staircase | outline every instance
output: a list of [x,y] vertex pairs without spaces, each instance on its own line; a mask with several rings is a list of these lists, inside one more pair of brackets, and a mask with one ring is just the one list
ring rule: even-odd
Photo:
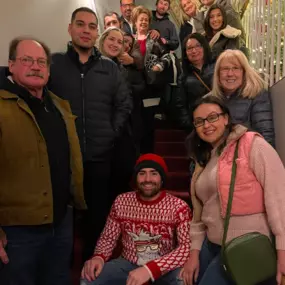
[[186,155],[186,149],[184,143],[187,134],[182,130],[158,129],[155,133],[155,153],[162,156],[165,160],[167,164],[169,171],[169,176],[166,185],[166,189],[168,189],[168,192],[190,203],[189,182],[190,179],[189,174],[189,160]]

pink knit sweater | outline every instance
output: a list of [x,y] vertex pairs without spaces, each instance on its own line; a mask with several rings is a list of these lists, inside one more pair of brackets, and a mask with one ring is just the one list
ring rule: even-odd
[[[230,218],[229,231],[228,229],[227,241],[244,234],[255,231],[270,236],[270,229],[276,237],[276,245],[277,249],[285,250],[285,174],[284,167],[276,151],[263,139],[256,136],[254,139],[250,155],[250,166],[264,191],[266,213],[242,216],[234,216]],[[191,248],[200,250],[206,234],[211,242],[221,245],[223,234],[223,228],[224,221],[221,216],[220,204],[217,187],[217,167],[218,157],[214,148],[210,160],[196,182],[196,194],[203,204],[201,222],[192,222],[190,231],[192,243]]]

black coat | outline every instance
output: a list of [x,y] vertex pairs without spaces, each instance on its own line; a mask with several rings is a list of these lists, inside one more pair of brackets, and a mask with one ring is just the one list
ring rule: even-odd
[[170,21],[169,16],[170,15],[166,14],[161,19],[156,17],[156,11],[152,11],[153,16],[151,24],[150,29],[158,30],[161,38],[165,38],[167,40],[167,44],[165,44],[165,48],[166,47],[168,51],[173,51],[177,49],[179,45],[179,42],[177,34],[175,25]]
[[242,124],[246,126],[250,129],[255,131],[261,134],[265,139],[268,142],[273,146],[275,145],[275,136],[273,118],[272,107],[270,93],[264,90],[253,99],[244,98],[237,92],[226,98],[226,102],[228,109],[229,107],[231,117],[234,124]]
[[130,92],[124,79],[116,64],[111,60],[104,57],[94,48],[93,53],[86,64],[82,65],[79,61],[79,57],[71,45],[69,45],[67,53],[58,53],[53,55],[51,69],[51,73],[49,85],[50,90],[60,97],[69,101],[71,106],[72,112],[77,116],[76,125],[83,155],[85,161],[101,161],[110,155],[116,137],[118,137],[126,122],[132,109],[132,104]]
[[185,71],[183,75],[180,77],[179,84],[179,91],[177,91],[175,103],[176,108],[177,118],[181,126],[190,131],[192,127],[192,107],[196,100],[210,92],[199,80],[195,75],[194,70],[200,76],[204,83],[208,86],[211,91],[212,87],[212,83],[214,71],[214,64],[210,63],[203,66],[201,71],[189,64],[189,72]]

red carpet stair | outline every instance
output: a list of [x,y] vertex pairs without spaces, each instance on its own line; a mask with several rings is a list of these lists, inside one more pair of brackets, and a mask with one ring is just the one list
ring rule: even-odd
[[182,198],[188,202],[190,198],[189,187],[189,160],[186,155],[186,151],[184,143],[186,137],[186,133],[181,130],[176,130],[162,129],[160,130],[156,130],[155,139],[155,153],[160,155],[164,157],[168,166],[169,170],[169,178],[167,182],[166,187],[168,191],[178,197]]

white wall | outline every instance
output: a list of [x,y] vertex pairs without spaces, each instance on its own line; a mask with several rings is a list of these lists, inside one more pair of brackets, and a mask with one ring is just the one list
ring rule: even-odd
[[[94,0],[0,0],[0,65],[4,65],[7,63],[9,42],[16,36],[29,35],[34,36],[44,41],[50,47],[53,52],[58,51],[65,50],[69,37],[67,30],[70,20],[71,14],[77,7],[84,6],[94,9]],[[96,0],[96,5],[100,1]]]

